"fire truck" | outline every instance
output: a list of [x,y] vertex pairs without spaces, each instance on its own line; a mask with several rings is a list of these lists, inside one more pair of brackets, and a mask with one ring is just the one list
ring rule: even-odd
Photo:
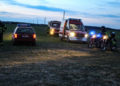
[[50,21],[48,24],[49,28],[50,26],[49,33],[51,36],[58,35],[59,35],[59,33],[61,22],[59,21]]
[[68,41],[83,42],[87,43],[88,41],[88,35],[87,31],[86,31],[81,19],[78,19],[71,18],[64,20],[61,25],[59,33],[59,36],[61,40],[66,39]]

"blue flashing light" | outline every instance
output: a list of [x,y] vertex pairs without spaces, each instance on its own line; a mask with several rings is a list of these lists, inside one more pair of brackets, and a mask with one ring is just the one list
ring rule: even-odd
[[101,36],[100,32],[98,35],[97,33],[97,37],[100,38]]
[[90,35],[94,35],[95,33],[95,31],[90,31]]
[[28,24],[17,24],[18,27],[30,27],[32,25]]

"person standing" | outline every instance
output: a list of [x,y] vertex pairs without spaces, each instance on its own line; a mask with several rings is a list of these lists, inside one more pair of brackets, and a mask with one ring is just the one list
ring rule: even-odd
[[3,24],[1,20],[0,23],[0,45],[3,45],[3,31],[4,33],[6,29],[7,29],[4,24],[4,22]]

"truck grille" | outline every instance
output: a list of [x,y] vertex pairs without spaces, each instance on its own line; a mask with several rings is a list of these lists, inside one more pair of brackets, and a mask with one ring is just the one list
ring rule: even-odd
[[76,33],[76,37],[84,37],[84,34],[79,34],[81,33],[77,34]]

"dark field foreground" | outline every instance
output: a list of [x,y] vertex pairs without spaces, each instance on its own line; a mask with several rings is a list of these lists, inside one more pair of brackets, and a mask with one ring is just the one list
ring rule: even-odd
[[[90,49],[87,48],[87,44],[83,44],[73,43],[62,42],[56,37],[50,37],[45,34],[45,30],[42,29],[46,27],[41,28],[37,27],[36,26],[37,38],[37,45],[35,46],[27,45],[23,45],[13,46],[11,40],[11,34],[12,30],[13,29],[9,28],[4,37],[5,38],[5,42],[4,46],[0,46],[0,86],[120,86],[120,52],[114,52],[108,51],[104,52],[96,48]],[[43,31],[42,33],[40,32]]]

